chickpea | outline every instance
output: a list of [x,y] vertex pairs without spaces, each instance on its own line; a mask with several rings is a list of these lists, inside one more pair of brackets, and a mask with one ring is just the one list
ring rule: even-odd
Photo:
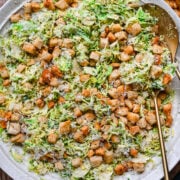
[[104,143],[104,147],[108,150],[111,149],[112,146],[109,142],[105,141]]

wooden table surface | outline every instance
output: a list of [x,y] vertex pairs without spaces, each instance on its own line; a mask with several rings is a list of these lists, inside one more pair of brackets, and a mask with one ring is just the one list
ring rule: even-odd
[[[173,180],[176,175],[180,173],[180,162],[179,162],[170,173],[170,179]],[[0,180],[12,180],[7,174],[0,169]],[[8,0],[0,0],[0,8],[4,3]],[[178,180],[180,178],[176,179]]]

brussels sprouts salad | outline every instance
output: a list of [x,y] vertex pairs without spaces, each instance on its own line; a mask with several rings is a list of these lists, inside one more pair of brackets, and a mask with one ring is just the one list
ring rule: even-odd
[[[148,162],[152,161],[153,157],[160,155],[160,150],[156,122],[154,102],[150,90],[151,88],[162,89],[158,96],[158,103],[161,121],[165,138],[168,138],[173,119],[171,113],[172,107],[173,91],[167,88],[173,77],[175,70],[175,65],[171,63],[171,55],[162,38],[158,33],[157,19],[152,17],[140,7],[136,7],[138,0],[45,0],[37,2],[33,1],[25,4],[23,10],[10,17],[11,24],[6,34],[0,37],[0,134],[1,140],[11,144],[12,148],[18,146],[22,147],[23,154],[12,151],[14,159],[23,163],[25,154],[29,154],[29,170],[42,175],[55,172],[65,179],[85,179],[89,180],[100,179],[111,179],[116,176],[121,176],[130,170],[139,173],[143,173]],[[138,85],[146,86],[145,90],[139,90]]]

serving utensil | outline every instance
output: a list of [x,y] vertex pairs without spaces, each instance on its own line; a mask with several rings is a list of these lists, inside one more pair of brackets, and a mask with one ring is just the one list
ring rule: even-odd
[[[179,36],[177,28],[173,20],[167,11],[157,5],[149,3],[147,4],[142,5],[142,8],[147,10],[151,15],[152,16],[157,18],[158,19],[159,35],[161,35],[164,37],[166,44],[169,49],[171,53],[171,57],[172,63],[175,63],[176,59],[176,54],[178,47]],[[169,180],[169,175],[168,164],[166,154],[165,146],[163,136],[160,119],[157,101],[157,97],[160,91],[155,89],[152,95],[154,100],[155,108],[157,123],[159,139],[161,151],[163,167],[164,172],[164,176],[165,180]],[[180,81],[180,72],[178,68],[176,68],[176,73]]]

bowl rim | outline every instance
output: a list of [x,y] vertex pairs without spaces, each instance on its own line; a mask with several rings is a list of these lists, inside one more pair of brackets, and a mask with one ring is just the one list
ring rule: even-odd
[[[10,157],[8,152],[5,151],[6,148],[9,148],[10,144],[6,144],[0,141],[0,157],[1,155],[0,164],[0,168],[1,168],[11,177],[15,180],[23,180],[21,179],[32,180],[38,179],[39,176],[26,170],[22,170],[22,164],[17,163]],[[25,3],[29,1],[30,0],[8,0],[0,9],[1,24],[0,25],[0,32],[3,31],[3,28],[6,23],[12,14],[14,13],[21,8]],[[180,19],[172,9],[162,0],[142,0],[142,2],[147,3],[153,3],[158,5],[165,9],[170,15],[174,20],[178,29],[179,33],[179,38],[180,36]],[[178,148],[180,147],[180,137],[176,142],[176,143],[173,147],[173,151],[172,151],[167,155],[169,163],[169,170],[173,170],[172,169],[180,159],[180,152]],[[153,169],[153,171],[148,172],[144,178],[143,175],[138,177],[137,180],[146,178],[146,180],[150,180],[154,177],[156,179],[161,179],[163,176],[163,171],[162,166],[158,165],[157,165],[156,169]],[[178,115],[177,113],[177,120],[180,119],[180,110]],[[178,102],[178,107],[180,106],[180,102]],[[180,59],[180,54],[178,54],[178,55]],[[179,94],[178,98],[179,96],[180,98],[180,92]],[[119,179],[118,177],[114,179]],[[180,38],[179,41],[180,43]]]

